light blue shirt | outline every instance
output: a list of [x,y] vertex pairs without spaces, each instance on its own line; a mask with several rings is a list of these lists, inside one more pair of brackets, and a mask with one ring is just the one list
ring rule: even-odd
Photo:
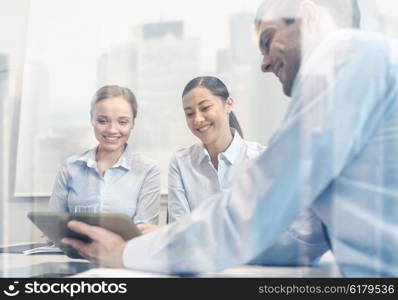
[[[190,147],[177,151],[170,163],[169,174],[168,206],[169,214],[169,222],[173,222],[192,211],[208,198],[217,201],[216,195],[227,191],[252,160],[260,155],[266,149],[260,143],[244,141],[239,134],[233,129],[234,136],[232,142],[226,150],[218,155],[218,169],[214,168],[209,155],[203,144],[195,144]],[[274,244],[252,260],[249,264],[288,265],[307,265],[327,251],[328,246],[324,239],[324,229],[321,221],[310,211],[305,211],[286,231]],[[279,255],[283,248],[285,255]]]
[[133,219],[135,223],[146,223],[157,224],[159,215],[160,203],[160,176],[159,169],[152,162],[141,155],[132,151],[128,145],[121,157],[115,165],[105,171],[104,176],[101,176],[97,168],[97,163],[95,159],[96,148],[87,151],[81,154],[70,157],[64,162],[63,166],[57,175],[52,195],[50,199],[49,210],[56,211],[75,212],[75,207],[80,206],[91,206],[98,205],[101,212],[125,213]]
[[210,155],[202,143],[195,144],[187,148],[182,149],[176,152],[170,162],[169,168],[168,185],[168,212],[169,222],[173,222],[182,216],[189,213],[204,201],[221,192],[230,186],[233,180],[248,161],[254,159],[266,148],[259,143],[244,141],[241,136],[233,129],[234,136],[232,141],[228,148],[223,152],[218,154],[218,169],[214,167],[211,161]]
[[[311,209],[324,224],[326,240],[329,244],[341,272],[346,276],[398,276],[398,57],[397,43],[375,34],[345,30],[333,34],[325,40],[304,60],[294,84],[292,101],[285,119],[263,154],[253,161],[253,165],[244,172],[231,189],[220,197],[206,201],[184,218],[155,232],[129,241],[123,253],[123,260],[126,267],[159,272],[190,273],[212,272],[246,263],[268,248],[301,213]],[[281,258],[287,253],[280,251]]]

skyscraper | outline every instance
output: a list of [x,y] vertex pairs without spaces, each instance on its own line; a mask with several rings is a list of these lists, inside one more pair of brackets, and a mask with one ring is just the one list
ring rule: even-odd
[[98,80],[99,86],[107,84],[117,84],[131,88],[137,97],[138,107],[138,117],[130,141],[133,145],[134,149],[155,160],[159,165],[161,169],[163,187],[165,188],[168,164],[171,155],[177,148],[189,145],[193,139],[186,127],[181,104],[181,97],[182,89],[189,80],[198,75],[199,69],[199,59],[200,41],[196,38],[184,38],[184,25],[182,21],[147,23],[135,28],[131,41],[125,44],[111,45],[108,52],[103,54],[98,61]]
[[239,13],[231,17],[230,22],[230,48],[224,49],[219,49],[217,57],[217,67],[219,74],[228,86],[230,93],[235,100],[235,112],[242,126],[243,133],[247,139],[267,143],[268,139],[276,129],[276,125],[281,118],[286,108],[286,102],[280,101],[280,85],[276,80],[267,75],[261,74],[260,67],[261,58],[255,42],[254,29],[253,25],[254,15],[249,13]]
[[15,191],[15,195],[34,195],[48,192],[48,190],[44,191],[44,187],[38,184],[40,175],[43,170],[49,164],[44,164],[39,160],[40,153],[35,147],[37,138],[46,134],[48,130],[48,121],[49,117],[48,110],[49,105],[48,92],[48,67],[46,63],[42,61],[37,61],[26,65],[24,70],[23,81],[21,104],[19,120],[18,146]]
[[193,140],[190,133],[186,127],[181,101],[181,94],[184,87],[187,82],[198,75],[199,69],[199,59],[200,41],[196,38],[187,38],[183,36],[183,22],[160,22],[160,23],[143,24],[143,38],[140,50],[139,63],[139,102],[140,108],[139,113],[142,117],[138,120],[137,134],[134,139],[136,146],[151,157],[155,157],[160,165],[161,171],[164,176],[161,183],[166,184],[168,162],[173,152],[178,148],[189,145]]
[[230,20],[230,33],[231,31],[230,39],[231,49],[233,57],[234,62],[239,65],[251,65],[256,58],[257,50],[254,45],[254,28],[253,21],[255,16],[251,13],[241,13],[232,16]]
[[183,37],[183,22],[179,21],[168,21],[170,22],[151,23],[147,23],[143,25],[142,30],[143,35],[142,35],[144,40],[150,40],[152,39],[156,40],[164,38],[166,36],[173,36],[178,39],[184,38]]
[[134,91],[138,89],[138,46],[134,43],[127,44],[121,44],[111,45],[109,51],[106,53],[102,54],[98,60],[98,87],[115,84],[127,87]]

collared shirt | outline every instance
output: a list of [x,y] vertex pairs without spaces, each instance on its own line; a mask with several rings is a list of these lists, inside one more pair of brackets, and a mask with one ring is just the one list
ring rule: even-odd
[[168,181],[168,212],[169,222],[173,222],[182,216],[190,212],[198,206],[205,200],[210,198],[220,192],[229,187],[239,171],[243,169],[245,164],[259,155],[266,148],[259,143],[244,141],[239,134],[234,130],[234,136],[232,142],[224,152],[218,154],[218,169],[214,167],[211,161],[210,155],[202,143],[195,144],[187,148],[182,149],[176,152],[170,163]]
[[[218,155],[218,166],[216,170],[211,161],[210,156],[203,144],[195,144],[190,147],[177,151],[170,163],[169,174],[168,206],[169,222],[173,222],[192,211],[203,202],[211,198],[217,201],[216,195],[227,191],[233,184],[234,180],[249,166],[251,161],[265,151],[265,147],[259,143],[246,141],[233,129],[234,136],[232,142],[226,150]],[[327,251],[328,247],[324,240],[324,229],[322,223],[310,210],[301,214],[300,219],[293,223],[275,243],[252,260],[249,264],[288,265],[305,265],[310,263]],[[279,256],[282,247],[286,253],[283,257]]]
[[[144,270],[180,273],[213,272],[245,263],[269,247],[302,212],[311,209],[324,223],[326,240],[330,245],[342,275],[363,277],[384,276],[398,276],[398,46],[396,41],[390,41],[379,35],[358,31],[345,30],[332,34],[319,45],[303,64],[295,81],[291,105],[281,126],[268,145],[267,151],[254,160],[251,168],[247,168],[229,191],[218,198],[205,201],[190,214],[156,232],[128,241],[122,258],[127,267]],[[284,252],[280,250],[279,255],[284,256]]]
[[75,212],[77,207],[87,207],[98,206],[100,212],[106,212],[123,213],[133,218],[135,223],[146,223],[157,224],[159,215],[160,183],[160,175],[158,167],[141,155],[132,151],[128,145],[117,163],[105,171],[104,176],[100,175],[95,157],[97,147],[77,155],[67,158],[57,176],[49,205],[49,210],[56,211]]

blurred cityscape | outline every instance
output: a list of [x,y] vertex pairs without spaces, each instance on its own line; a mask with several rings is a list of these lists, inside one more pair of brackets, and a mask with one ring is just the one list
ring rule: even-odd
[[[133,28],[130,42],[110,45],[108,51],[101,54],[97,61],[97,87],[113,84],[129,87],[137,96],[139,108],[137,121],[130,140],[135,150],[154,160],[160,167],[162,175],[162,190],[167,190],[167,179],[168,163],[173,152],[180,148],[198,142],[186,126],[181,104],[181,94],[186,82],[199,75],[212,75],[220,77],[226,84],[235,102],[235,111],[241,123],[245,136],[249,139],[265,142],[266,130],[260,126],[263,117],[259,113],[265,106],[261,97],[266,92],[259,69],[259,58],[251,30],[254,15],[247,13],[231,16],[229,24],[230,48],[218,50],[215,69],[205,74],[200,74],[200,49],[205,46],[199,38],[188,37],[184,36],[184,25],[183,21],[148,23]],[[16,186],[16,195],[23,196],[28,195],[45,196],[50,194],[55,176],[65,158],[90,148],[96,145],[89,120],[74,119],[74,111],[63,111],[62,122],[52,122],[49,113],[50,101],[56,103],[58,98],[49,99],[48,93],[50,78],[46,62],[40,61],[28,64],[24,72],[24,81],[20,116]]]
[[[276,128],[289,102],[282,96],[280,83],[272,76],[260,73],[260,57],[253,37],[252,26],[254,15],[250,13],[241,13],[230,16],[226,34],[229,38],[229,46],[217,50],[214,67],[204,70],[201,64],[201,54],[208,46],[205,37],[185,36],[186,24],[182,21],[172,21],[147,23],[130,28],[128,42],[109,42],[107,49],[95,58],[96,66],[93,71],[96,88],[110,84],[116,84],[128,87],[136,94],[138,101],[138,118],[130,140],[135,150],[154,160],[161,168],[163,192],[167,190],[167,179],[168,163],[173,152],[182,147],[186,147],[198,141],[190,132],[186,125],[181,105],[181,93],[186,83],[193,78],[202,75],[210,75],[217,76],[225,82],[235,102],[235,111],[241,124],[246,139],[260,142],[265,144]],[[81,109],[66,109],[62,90],[69,89],[68,83],[52,76],[52,70],[59,66],[50,64],[42,58],[27,62],[24,67],[20,94],[13,92],[20,100],[21,104],[14,113],[19,121],[11,122],[1,119],[0,128],[3,146],[15,143],[16,155],[16,169],[9,172],[15,176],[15,196],[48,196],[51,192],[55,176],[65,158],[90,148],[96,145],[88,115],[89,101],[81,104]],[[364,11],[362,26],[367,29],[383,32],[394,37],[398,37],[397,21],[389,9],[377,11],[374,1],[367,1],[369,6]],[[5,101],[10,86],[17,90],[15,75],[9,72],[10,57],[0,53],[0,111],[10,119],[15,115],[5,114],[10,111],[10,107],[4,107],[11,101]],[[6,164],[10,164],[7,151],[3,147],[0,151],[1,159],[0,186],[4,186],[2,181],[8,177]],[[91,87],[86,91],[75,87],[78,94],[92,95],[95,91]],[[13,136],[14,131],[6,126],[16,126],[17,135]]]

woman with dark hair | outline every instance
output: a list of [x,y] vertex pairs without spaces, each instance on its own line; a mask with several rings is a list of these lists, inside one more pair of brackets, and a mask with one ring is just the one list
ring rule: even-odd
[[[189,213],[201,203],[216,194],[221,192],[230,185],[239,169],[243,168],[244,163],[258,156],[265,148],[258,143],[248,142],[242,139],[243,133],[236,117],[232,110],[234,102],[230,96],[227,88],[221,80],[215,77],[207,76],[194,78],[185,87],[182,94],[182,102],[187,124],[192,133],[201,141],[189,147],[177,151],[170,162],[168,180],[168,221],[172,222]],[[142,224],[138,228],[144,233],[148,233],[159,228],[157,226]]]
[[168,205],[169,221],[172,222],[196,208],[200,203],[216,194],[221,192],[230,185],[239,169],[247,162],[256,157],[265,149],[258,143],[248,142],[242,139],[243,135],[240,125],[233,111],[234,102],[230,95],[226,86],[221,80],[215,77],[206,76],[196,78],[190,81],[183,90],[182,101],[187,124],[192,133],[198,138],[201,142],[176,152],[170,163],[169,169],[168,196]]
[[137,153],[133,152],[127,142],[134,126],[137,113],[137,102],[135,96],[128,88],[116,86],[104,86],[97,91],[92,101],[90,114],[95,136],[98,141],[99,145],[92,149],[71,157],[67,158],[57,176],[52,195],[50,199],[49,208],[54,211],[79,212],[115,212],[127,214],[137,223],[158,224],[159,211],[160,177],[159,169],[149,160]]

